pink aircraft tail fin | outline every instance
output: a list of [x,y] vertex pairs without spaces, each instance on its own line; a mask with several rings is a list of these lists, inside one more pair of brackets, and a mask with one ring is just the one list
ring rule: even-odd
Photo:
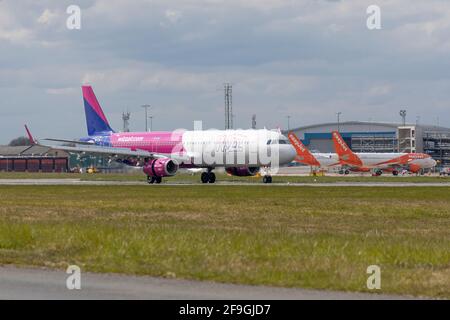
[[91,86],[82,86],[82,90],[85,110],[86,120],[88,132],[89,136],[96,135],[100,135],[109,133],[114,132],[111,128],[107,119],[97,99]]

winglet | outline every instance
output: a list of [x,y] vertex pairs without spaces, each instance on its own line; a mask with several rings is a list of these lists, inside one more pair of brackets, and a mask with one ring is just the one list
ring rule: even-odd
[[296,135],[292,132],[288,133],[288,137],[292,145],[295,149],[297,153],[297,158],[296,156],[295,161],[312,166],[316,166],[320,167],[320,163],[318,161],[314,156],[306,147]]
[[28,125],[24,125],[25,128],[29,139],[30,143],[33,145],[37,144],[37,141],[35,140],[27,126]]
[[363,164],[361,160],[348,146],[342,137],[339,132],[335,131],[332,132],[332,137],[335,149],[341,163],[349,165],[358,166],[360,167],[364,165]]

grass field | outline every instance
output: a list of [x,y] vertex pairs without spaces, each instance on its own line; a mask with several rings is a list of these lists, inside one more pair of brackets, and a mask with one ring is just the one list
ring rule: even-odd
[[275,188],[238,186],[209,188],[200,185],[171,187],[125,186],[0,186],[0,264],[33,265],[54,268],[65,268],[70,264],[77,264],[85,271],[123,273],[238,283],[355,291],[366,291],[367,267],[374,264],[381,266],[382,288],[376,292],[450,298],[450,187],[381,188],[279,187]]
[[[391,175],[386,175],[375,177],[366,175],[360,176],[357,175],[353,176],[319,176],[315,177],[311,176],[274,176],[273,183],[327,183],[350,182],[398,182],[402,183],[406,182],[419,183],[439,183],[441,182],[450,183],[450,177],[446,176],[399,176],[395,177]],[[0,179],[80,179],[86,181],[145,181],[145,175],[139,171],[134,174],[92,174],[52,173],[10,173],[0,172]],[[238,182],[261,183],[262,177],[240,177],[230,176],[226,174],[216,173],[217,177],[217,181]],[[173,177],[163,179],[164,182],[200,182],[200,173],[194,175],[181,173]]]

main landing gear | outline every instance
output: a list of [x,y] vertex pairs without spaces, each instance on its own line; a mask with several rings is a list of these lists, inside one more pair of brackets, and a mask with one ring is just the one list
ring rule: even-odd
[[201,174],[201,182],[204,183],[215,183],[216,179],[216,176],[214,172],[213,173],[211,169],[208,169],[208,171]]
[[263,178],[263,183],[272,183],[272,177],[269,175],[265,175]]
[[375,173],[376,176],[381,176],[383,172],[380,170],[376,170]]
[[153,183],[160,184],[162,181],[162,177],[148,176],[147,177],[147,182],[150,184],[155,184]]

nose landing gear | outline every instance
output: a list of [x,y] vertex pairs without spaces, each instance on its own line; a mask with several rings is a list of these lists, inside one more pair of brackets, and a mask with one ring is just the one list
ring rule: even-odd
[[272,183],[272,177],[268,175],[265,175],[263,178],[263,183]]

